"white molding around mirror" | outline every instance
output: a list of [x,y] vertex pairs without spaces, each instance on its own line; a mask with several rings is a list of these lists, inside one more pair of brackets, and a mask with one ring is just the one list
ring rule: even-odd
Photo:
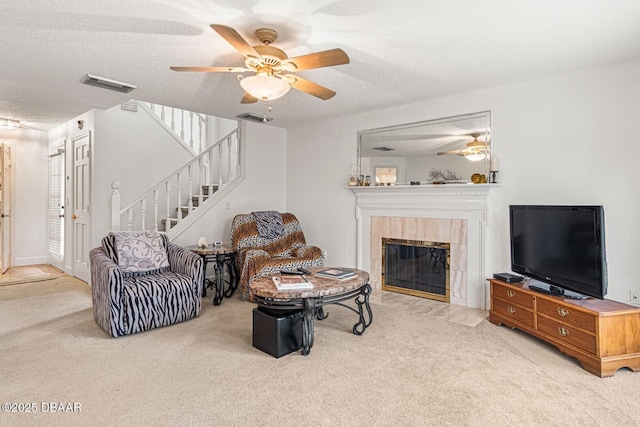
[[[358,131],[358,169],[361,179],[370,176],[371,185],[400,185],[444,183],[489,183],[491,130],[492,126],[491,111],[483,111],[475,113],[367,130]],[[376,170],[385,170],[384,178],[376,177]],[[395,178],[389,175],[389,170],[395,170]]]

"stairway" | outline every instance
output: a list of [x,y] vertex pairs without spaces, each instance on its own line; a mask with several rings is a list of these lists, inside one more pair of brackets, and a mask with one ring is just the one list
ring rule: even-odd
[[[119,183],[114,181],[111,186],[111,230],[153,230],[166,232],[170,239],[175,237],[196,221],[201,214],[212,207],[234,188],[243,178],[242,163],[241,136],[240,127],[236,128],[163,179],[126,207],[120,208]],[[197,211],[199,215],[193,215]]]
[[[200,199],[199,195],[192,195],[191,198],[191,208],[189,205],[185,206],[176,206],[176,218],[165,218],[161,220],[161,226],[157,229],[160,231],[168,231],[176,225],[177,225],[179,221],[185,218],[191,212],[200,206]],[[203,184],[202,189],[202,198],[204,202],[218,190],[218,185],[208,186]],[[213,193],[209,194],[210,188],[212,188],[212,192]],[[166,224],[169,223],[169,226]]]

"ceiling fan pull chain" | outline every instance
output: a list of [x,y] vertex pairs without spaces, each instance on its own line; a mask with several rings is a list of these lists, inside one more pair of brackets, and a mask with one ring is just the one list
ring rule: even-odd
[[[269,121],[270,120],[267,116],[267,113],[266,113],[264,114],[263,115],[263,119],[261,120],[265,123]],[[272,107],[269,101],[267,108],[267,112],[271,112],[272,111]]]

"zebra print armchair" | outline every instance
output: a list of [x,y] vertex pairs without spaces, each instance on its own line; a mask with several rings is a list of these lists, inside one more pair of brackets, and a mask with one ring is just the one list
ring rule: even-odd
[[135,333],[184,321],[199,315],[201,307],[201,294],[203,282],[203,261],[199,255],[169,242],[166,235],[154,231],[130,232],[110,232],[102,241],[102,246],[90,251],[93,310],[95,321],[108,333],[114,337]]
[[324,259],[320,248],[307,244],[298,219],[292,213],[280,213],[272,211],[236,215],[233,220],[231,228],[231,243],[237,251],[237,266],[240,273],[239,287],[245,300],[253,301],[249,286],[250,281],[255,278],[274,274],[282,270],[294,270],[299,267],[306,268],[323,266]]

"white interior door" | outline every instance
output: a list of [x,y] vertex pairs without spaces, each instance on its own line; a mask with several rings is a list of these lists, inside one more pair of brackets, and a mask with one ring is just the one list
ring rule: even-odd
[[64,209],[65,189],[64,166],[65,157],[64,152],[60,152],[49,157],[49,176],[48,174],[49,188],[48,219],[48,248],[49,252],[48,257],[48,262],[60,270],[64,272]]
[[90,179],[90,133],[86,133],[73,139],[72,143],[73,147],[73,212],[72,216],[73,238],[73,275],[82,280],[89,282],[90,275],[89,262],[90,240],[90,214],[91,210],[90,203],[90,194],[91,190]]
[[12,148],[4,144],[0,144],[0,235],[0,271],[4,274],[11,265],[11,254],[12,250],[11,227],[12,199]]

